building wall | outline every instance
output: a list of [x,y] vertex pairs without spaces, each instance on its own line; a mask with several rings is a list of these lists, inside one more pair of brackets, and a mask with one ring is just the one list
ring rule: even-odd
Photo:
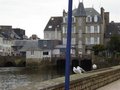
[[38,59],[51,58],[51,50],[45,50],[43,51],[26,51],[26,58],[28,59],[32,58],[30,59]]
[[40,58],[41,60],[42,56],[42,52],[40,51],[26,51],[26,59],[33,58]]
[[[72,35],[71,42],[72,46],[73,44],[76,48],[76,55],[78,55],[80,53],[84,54],[88,53],[86,52],[89,48],[89,51],[93,48],[91,47],[97,44],[104,44],[104,36],[106,28],[106,26],[109,21],[109,12],[104,12],[104,10],[105,9],[101,8],[101,13],[98,13],[95,9],[91,8],[88,8],[84,10],[86,10],[86,15],[84,16],[72,16],[72,33],[71,31]],[[62,31],[62,37],[63,45],[66,45],[67,27],[67,15],[64,10],[63,14],[63,18]],[[74,12],[76,10],[73,10],[73,14]],[[73,39],[74,37],[74,40],[72,40]],[[75,44],[74,42],[75,40]]]
[[44,39],[49,40],[61,40],[61,31],[54,30],[56,31],[44,31]]
[[12,48],[11,49],[12,44],[12,40],[4,39],[1,37],[0,38],[0,55],[3,56],[9,56],[7,55],[11,56]]

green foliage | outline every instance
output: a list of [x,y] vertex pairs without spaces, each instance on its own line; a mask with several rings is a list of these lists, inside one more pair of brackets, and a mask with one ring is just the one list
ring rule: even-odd
[[111,37],[109,42],[108,43],[107,47],[110,52],[114,54],[115,54],[119,52],[120,52],[120,36],[116,35],[115,35]]
[[97,45],[94,45],[92,48],[93,52],[94,50],[94,55],[98,55],[100,51],[101,52],[105,50],[105,49],[104,45],[99,45],[101,44]]

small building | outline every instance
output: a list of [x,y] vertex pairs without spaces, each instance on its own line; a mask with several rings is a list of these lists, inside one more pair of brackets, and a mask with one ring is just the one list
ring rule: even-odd
[[31,66],[40,65],[41,63],[41,62],[45,61],[46,63],[51,62],[52,62],[52,59],[54,55],[54,49],[56,46],[61,44],[61,41],[59,40],[32,40],[30,41],[25,43],[25,44],[20,50],[20,52],[26,52],[26,64],[27,66]]
[[11,56],[12,55],[12,51],[13,51],[11,47],[12,45],[13,40],[5,38],[4,36],[0,34],[0,56]]

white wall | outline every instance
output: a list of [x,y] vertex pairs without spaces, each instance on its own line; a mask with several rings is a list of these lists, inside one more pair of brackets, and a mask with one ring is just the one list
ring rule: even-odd
[[34,54],[31,54],[31,51],[26,51],[26,57],[27,59],[32,58],[37,58],[41,59],[42,57],[42,52],[40,51],[34,51],[33,50]]
[[[51,50],[46,50],[44,51],[26,51],[26,58],[28,59],[33,58],[34,60],[34,58],[38,59],[42,59],[48,57],[46,58],[51,58],[51,53],[52,55]],[[43,55],[43,52],[48,52],[48,55]],[[33,52],[34,52],[34,53],[33,54]]]
[[11,55],[12,50],[11,45],[12,47],[12,41],[11,40],[3,39],[1,36],[0,38],[0,55],[4,56],[9,55]]
[[44,39],[51,40],[61,40],[61,31],[54,30],[56,31],[44,31]]

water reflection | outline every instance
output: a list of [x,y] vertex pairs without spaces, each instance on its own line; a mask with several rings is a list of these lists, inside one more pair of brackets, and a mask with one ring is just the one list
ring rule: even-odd
[[44,81],[46,80],[55,78],[60,77],[64,75],[64,71],[63,69],[59,69],[59,70],[55,67],[51,67],[35,69],[24,68],[20,68],[16,67],[18,68],[12,67],[8,67],[10,68],[0,68],[0,90],[12,90],[17,87],[20,86],[25,86],[31,83]]

